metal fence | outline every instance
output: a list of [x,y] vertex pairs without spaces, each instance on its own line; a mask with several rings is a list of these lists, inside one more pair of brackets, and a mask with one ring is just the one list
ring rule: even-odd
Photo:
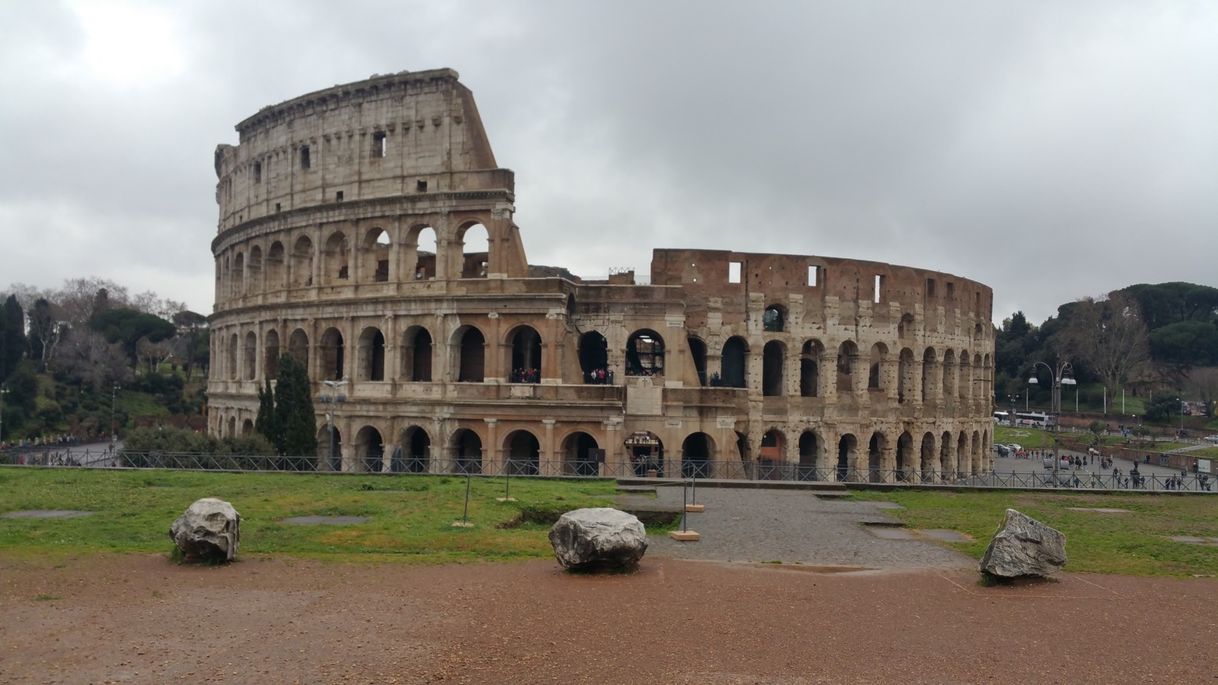
[[580,478],[651,478],[658,480],[685,478],[763,481],[790,481],[903,486],[933,486],[1075,490],[1116,490],[1170,492],[1214,492],[1215,477],[1205,473],[1178,475],[1097,472],[1086,468],[1019,472],[988,472],[974,475],[935,471],[828,468],[766,462],[715,461],[653,462],[607,464],[581,460],[507,460],[494,465],[484,465],[479,459],[458,457],[448,464],[422,457],[374,457],[347,462],[334,458],[243,455],[121,450],[117,452],[49,449],[0,452],[0,464],[53,467],[160,469],[222,471],[385,474],[467,474],[493,476],[534,476]]

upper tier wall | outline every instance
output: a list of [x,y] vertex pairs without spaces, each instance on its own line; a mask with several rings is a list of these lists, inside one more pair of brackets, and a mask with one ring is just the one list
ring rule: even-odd
[[457,81],[457,72],[443,69],[381,76],[312,93],[264,109],[237,125],[240,145],[219,144],[215,154],[220,232],[245,222],[281,212],[334,203],[417,194],[469,190],[515,190],[487,186],[511,182],[511,174],[468,173],[496,169],[496,162],[470,90]]
[[714,300],[715,307],[722,309],[722,321],[726,324],[745,322],[750,294],[764,294],[764,306],[774,304],[789,308],[788,299],[793,295],[801,298],[805,307],[816,308],[828,298],[834,298],[839,302],[867,302],[877,305],[897,304],[901,311],[933,311],[941,306],[946,313],[984,323],[988,332],[992,309],[992,290],[982,284],[950,274],[877,262],[813,256],[744,253],[724,250],[658,249],[653,251],[651,282],[656,285],[681,285],[686,293],[687,312],[695,317]]

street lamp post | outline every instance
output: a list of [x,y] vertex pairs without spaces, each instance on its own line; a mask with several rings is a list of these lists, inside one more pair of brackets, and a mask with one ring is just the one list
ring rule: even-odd
[[1008,395],[1008,399],[1011,407],[1009,415],[1009,425],[1013,428],[1016,424],[1016,414],[1017,402],[1020,396],[1018,393],[1013,395]]
[[116,395],[117,391],[121,387],[117,384],[112,384],[112,391],[111,416],[111,445],[112,447],[117,440],[115,417]]
[[1039,385],[1035,372],[1037,366],[1043,366],[1049,371],[1052,382],[1051,411],[1055,416],[1059,416],[1061,412],[1061,385],[1077,386],[1077,382],[1073,377],[1073,369],[1071,363],[1067,361],[1058,361],[1054,367],[1042,361],[1036,361],[1033,366],[1033,374],[1027,382],[1031,385]]
[[9,392],[6,386],[0,384],[0,444],[3,444],[3,397]]
[[[339,388],[345,387],[347,380],[324,380],[323,384],[326,390],[320,398],[327,407],[325,415],[329,439],[329,462],[332,469],[335,461],[335,418],[336,404],[345,402],[346,397],[339,392]],[[333,470],[341,470],[341,460],[338,469]]]

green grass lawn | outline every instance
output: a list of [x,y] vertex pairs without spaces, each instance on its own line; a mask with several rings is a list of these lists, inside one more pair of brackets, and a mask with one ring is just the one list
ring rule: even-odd
[[995,426],[993,442],[997,444],[1006,444],[1017,443],[1025,449],[1044,449],[1053,447],[1052,437],[1049,432],[1033,428],[1026,428],[1003,426]]
[[[1014,508],[1063,532],[1067,537],[1067,571],[1140,575],[1218,576],[1218,547],[1185,544],[1169,540],[1170,536],[1218,537],[1218,498],[1211,496],[1136,496],[1006,492],[895,491],[854,493],[858,499],[896,502],[906,508],[891,512],[908,526],[923,529],[946,528],[970,535],[973,541],[949,545],[979,560],[1002,520],[1006,508]],[[1112,514],[1070,510],[1071,506],[1128,509],[1130,513]]]
[[[169,524],[197,499],[214,495],[232,503],[242,516],[241,554],[278,554],[349,561],[364,560],[433,563],[546,557],[553,553],[547,538],[548,525],[541,523],[512,524],[525,512],[569,510],[585,506],[610,506],[615,491],[613,481],[511,480],[512,504],[494,500],[505,492],[503,479],[472,479],[469,518],[476,526],[469,529],[452,528],[450,523],[462,517],[466,480],[456,476],[404,475],[395,477],[156,471],[106,471],[0,468],[0,512],[37,509],[92,510],[93,516],[71,519],[0,519],[0,550],[20,554],[44,554],[90,552],[168,552],[173,545],[168,536]],[[309,515],[348,515],[369,517],[366,523],[348,526],[282,524],[284,518]]]

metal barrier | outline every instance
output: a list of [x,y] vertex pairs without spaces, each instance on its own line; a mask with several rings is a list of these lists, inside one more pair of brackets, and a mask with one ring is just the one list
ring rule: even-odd
[[416,457],[389,459],[381,456],[345,462],[330,458],[263,455],[234,455],[130,450],[91,452],[60,449],[0,453],[0,464],[46,467],[60,467],[314,473],[346,473],[392,475],[429,473],[438,474],[532,477],[597,478],[713,479],[763,481],[791,481],[904,486],[934,486],[1070,490],[1111,490],[1213,493],[1216,478],[1204,473],[1176,475],[1098,472],[1086,468],[1020,472],[993,472],[970,474],[937,471],[824,468],[789,463],[703,461],[626,463],[611,465],[581,460],[507,460],[487,468],[479,459],[458,457],[448,466]]

